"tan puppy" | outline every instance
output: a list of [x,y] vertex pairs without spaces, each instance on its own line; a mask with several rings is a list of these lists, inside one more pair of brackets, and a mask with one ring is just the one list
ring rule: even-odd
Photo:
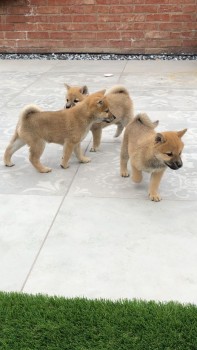
[[[64,86],[66,87],[67,91],[66,99],[66,103],[64,107],[65,108],[69,108],[74,106],[79,102],[80,102],[86,97],[89,95],[88,89],[86,85],[82,86],[71,86],[65,83]],[[102,92],[105,93],[105,90]]]
[[29,158],[34,167],[40,172],[43,173],[50,172],[52,169],[44,166],[40,163],[40,158],[44,150],[46,142],[64,145],[61,165],[64,169],[68,167],[68,160],[69,160],[73,150],[80,162],[86,163],[90,161],[90,159],[84,156],[81,150],[80,143],[86,135],[93,123],[103,121],[110,122],[115,118],[110,112],[109,114],[108,104],[102,93],[98,92],[86,98],[82,103],[77,105],[71,109],[56,111],[42,111],[39,107],[32,105],[26,106],[22,111],[13,137],[4,154],[4,162],[6,166],[11,166],[15,165],[11,161],[12,154],[27,143],[29,147],[30,154]]
[[121,149],[120,168],[121,168],[120,172],[122,177],[128,177],[127,163],[130,157],[132,172],[132,180],[137,183],[142,182],[142,171],[149,172],[151,173],[149,189],[149,196],[152,201],[160,201],[161,197],[158,193],[158,188],[162,177],[167,167],[176,170],[182,166],[181,153],[184,146],[181,138],[188,129],[176,132],[172,131],[159,133],[154,132],[154,128],[158,125],[158,121],[153,123],[146,114],[138,114],[132,122],[127,125],[124,136]]
[[[99,147],[101,140],[102,133],[102,129],[109,125],[113,124],[117,124],[117,129],[114,137],[118,137],[122,132],[124,128],[133,118],[134,114],[133,107],[133,103],[126,88],[120,85],[117,85],[108,90],[103,90],[103,94],[105,94],[107,101],[109,105],[109,109],[112,114],[116,116],[116,120],[109,124],[104,123],[106,122],[101,123],[93,124],[90,130],[92,131],[93,137],[93,145],[90,151],[95,153]],[[87,86],[69,86],[68,84],[64,84],[67,90],[65,108],[69,108],[76,104],[76,103],[80,102],[86,98],[88,94],[88,90]]]

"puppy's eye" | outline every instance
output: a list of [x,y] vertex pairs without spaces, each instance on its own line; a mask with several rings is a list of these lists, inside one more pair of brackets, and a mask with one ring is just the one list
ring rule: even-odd
[[77,99],[75,99],[74,102],[77,103],[80,101]]
[[110,113],[109,112],[108,108],[107,110],[105,110],[106,113]]
[[69,102],[68,98],[67,100],[66,98],[66,102]]
[[170,157],[174,154],[172,152],[168,152],[164,154],[168,155]]

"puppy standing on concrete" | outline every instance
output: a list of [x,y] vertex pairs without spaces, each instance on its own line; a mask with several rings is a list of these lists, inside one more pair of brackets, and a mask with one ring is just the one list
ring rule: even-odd
[[115,117],[109,112],[108,104],[102,93],[98,92],[86,98],[82,103],[77,105],[73,108],[68,110],[53,111],[42,111],[39,107],[32,105],[26,106],[22,111],[14,134],[4,154],[4,162],[6,166],[11,166],[15,165],[11,161],[12,155],[20,148],[26,144],[29,146],[30,155],[29,158],[31,163],[39,172],[44,173],[50,172],[51,168],[46,167],[41,164],[40,159],[45,147],[45,143],[55,143],[63,145],[63,156],[61,164],[62,168],[67,168],[73,149],[80,162],[85,163],[89,162],[91,160],[82,154],[80,143],[86,135],[93,123],[104,121],[107,123],[112,121]]
[[[125,126],[133,119],[134,113],[133,103],[126,88],[121,85],[117,85],[108,90],[103,90],[103,95],[104,93],[109,105],[109,109],[112,114],[116,116],[116,120],[109,124],[106,124],[105,122],[93,124],[90,130],[92,131],[93,137],[93,144],[90,150],[92,152],[96,152],[100,145],[102,133],[102,129],[109,125],[113,124],[117,124],[117,129],[114,137],[118,137],[122,132]],[[65,108],[69,108],[82,101],[87,97],[88,93],[88,89],[86,85],[82,86],[72,86],[65,84],[66,90],[67,88],[66,101]]]
[[158,121],[153,123],[146,114],[138,114],[131,123],[127,125],[124,136],[121,149],[120,168],[121,168],[120,172],[122,177],[128,177],[127,164],[130,157],[132,172],[132,180],[137,183],[142,182],[142,171],[149,172],[151,173],[149,189],[149,196],[151,200],[157,202],[161,200],[158,190],[161,179],[167,167],[175,170],[179,169],[182,165],[181,155],[184,145],[181,138],[188,129],[176,132],[171,131],[167,132],[157,133],[154,130],[158,123]]

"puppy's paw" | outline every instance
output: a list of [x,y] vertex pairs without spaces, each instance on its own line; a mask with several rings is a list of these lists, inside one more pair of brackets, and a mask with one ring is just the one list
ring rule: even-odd
[[91,147],[90,152],[97,152],[97,149],[93,147]]
[[125,171],[121,171],[120,175],[123,177],[129,177],[129,173],[126,169]]
[[60,165],[62,169],[66,169],[70,166],[67,164],[63,164],[61,163]]
[[5,162],[5,166],[9,167],[13,167],[15,164],[11,162],[7,162],[6,164]]
[[38,171],[41,173],[48,173],[52,171],[52,168],[46,167],[44,167]]
[[158,193],[149,193],[149,197],[151,201],[157,202],[161,201],[162,198],[161,197]]
[[82,163],[86,163],[91,162],[91,159],[89,157],[85,157],[84,155],[84,157],[80,159],[81,164]]

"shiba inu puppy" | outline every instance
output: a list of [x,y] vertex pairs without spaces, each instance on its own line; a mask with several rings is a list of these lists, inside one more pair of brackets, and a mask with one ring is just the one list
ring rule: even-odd
[[[102,129],[109,125],[113,124],[117,124],[117,129],[114,137],[118,137],[122,132],[125,126],[133,119],[134,113],[133,103],[126,88],[120,85],[117,85],[108,90],[103,90],[103,95],[104,93],[109,105],[109,109],[112,114],[116,116],[115,120],[109,124],[104,123],[106,122],[97,123],[92,125],[91,129],[90,129],[93,135],[93,144],[90,150],[92,152],[96,152],[100,145],[102,133]],[[69,108],[82,101],[87,97],[88,93],[88,89],[85,85],[80,87],[78,86],[69,86],[68,84],[64,84],[67,90],[65,108]]]
[[22,111],[14,134],[9,145],[6,149],[4,156],[4,162],[6,166],[12,166],[14,165],[11,160],[12,155],[20,148],[26,144],[28,145],[30,154],[29,157],[31,163],[39,172],[44,173],[50,172],[51,169],[41,164],[40,159],[45,147],[45,143],[55,143],[63,145],[63,157],[61,163],[62,168],[67,168],[73,149],[79,161],[83,163],[89,162],[91,160],[82,154],[80,143],[86,135],[94,122],[102,122],[109,123],[116,118],[109,111],[109,107],[106,99],[103,95],[103,93],[98,92],[91,95],[79,104],[72,108],[56,111],[43,111],[38,107],[34,105],[27,105]]
[[[66,87],[67,91],[66,99],[66,103],[64,107],[65,108],[70,108],[74,106],[79,102],[80,102],[86,97],[89,95],[88,89],[86,85],[82,86],[71,86],[65,83],[64,86]],[[105,91],[104,89],[104,91],[103,94]]]
[[184,145],[181,138],[186,133],[187,129],[180,131],[169,131],[158,133],[156,133],[154,129],[158,125],[158,121],[152,122],[146,114],[138,114],[131,123],[128,124],[125,130],[124,136],[121,149],[120,166],[120,173],[124,178],[129,176],[127,168],[127,164],[130,157],[132,173],[132,180],[137,183],[142,182],[142,171],[151,173],[149,189],[149,198],[153,201],[157,202],[161,200],[158,190],[161,179],[167,167],[176,170],[182,167],[181,155]]

